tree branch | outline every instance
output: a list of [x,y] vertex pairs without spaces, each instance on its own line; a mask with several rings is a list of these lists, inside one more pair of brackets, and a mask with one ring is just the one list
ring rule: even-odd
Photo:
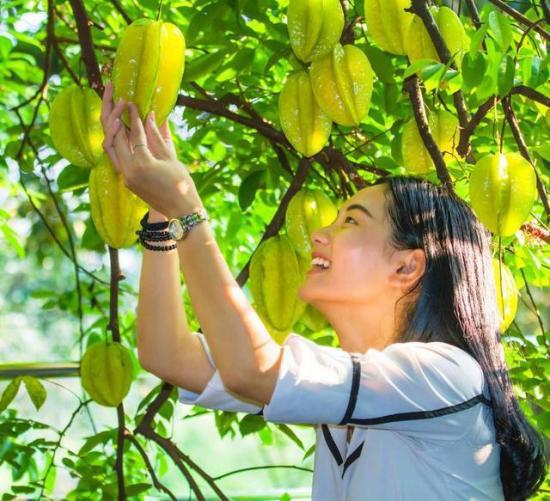
[[544,185],[536,168],[535,167],[516,119],[512,106],[510,96],[505,96],[502,100],[502,104],[505,116],[509,124],[519,149],[522,156],[530,163],[534,170],[536,176],[537,188],[541,201],[545,209],[547,217],[547,222],[550,222],[550,206]]
[[[310,164],[310,160],[304,158],[300,161],[298,169],[292,180],[290,185],[279,204],[278,208],[271,221],[266,228],[262,237],[258,243],[257,247],[265,240],[277,234],[284,223],[286,211],[289,203],[292,198],[301,188],[307,177]],[[236,280],[240,287],[243,287],[249,276],[249,268],[252,257],[252,254],[242,270],[237,277]]]
[[[501,0],[488,0],[493,4],[498,7],[504,12],[505,12],[518,21],[527,26],[531,26],[532,22],[520,12],[514,9]],[[550,34],[542,28],[538,26],[536,26],[532,29],[544,37],[547,41],[550,40]]]
[[[447,65],[452,56],[449,51],[438,27],[431,13],[425,0],[412,0],[411,8],[405,10],[413,13],[419,16],[422,20],[429,34],[440,59],[443,64]],[[462,91],[459,90],[452,95],[459,121],[460,127],[464,128],[469,120],[468,114]],[[454,60],[450,67],[457,68]]]
[[449,193],[454,193],[452,181],[449,175],[442,155],[429,129],[429,125],[425,111],[422,94],[420,90],[418,76],[414,74],[404,80],[403,86],[408,93],[411,101],[415,118],[419,132],[428,151],[434,163],[438,177]]
[[103,86],[98,62],[93,48],[91,32],[84,6],[80,0],[69,0],[71,6],[75,17],[81,48],[81,57],[85,64],[88,76],[90,87],[96,90],[101,98],[103,91]]

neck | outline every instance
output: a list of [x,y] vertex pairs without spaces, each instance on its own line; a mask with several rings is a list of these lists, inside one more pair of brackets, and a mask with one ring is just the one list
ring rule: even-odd
[[[342,349],[349,352],[364,353],[371,348],[381,350],[394,342],[397,330],[396,319],[394,315],[394,307],[395,301],[384,300],[369,304],[359,303],[354,304],[346,303],[325,303],[313,305],[325,316],[336,332]],[[397,307],[395,314],[400,313]]]

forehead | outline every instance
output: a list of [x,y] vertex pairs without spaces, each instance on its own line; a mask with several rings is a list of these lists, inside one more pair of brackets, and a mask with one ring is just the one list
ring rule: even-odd
[[369,186],[360,190],[351,197],[343,202],[342,202],[341,207],[348,207],[348,206],[356,203],[364,206],[369,210],[376,220],[381,221],[383,218],[385,212],[386,194],[387,187],[382,184]]

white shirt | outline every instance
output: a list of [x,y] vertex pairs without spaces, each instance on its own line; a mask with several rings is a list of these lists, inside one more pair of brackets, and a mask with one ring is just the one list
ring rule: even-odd
[[[364,354],[347,352],[339,348],[319,345],[303,336],[292,333],[284,341],[282,360],[271,401],[262,408],[226,390],[217,370],[201,394],[178,388],[180,402],[213,409],[260,414],[269,422],[293,424],[313,424],[317,430],[312,491],[312,501],[361,501],[504,500],[499,470],[500,450],[496,441],[488,388],[479,363],[464,350],[444,342],[418,342],[394,343],[381,350],[371,348]],[[210,362],[216,368],[204,335],[198,333]],[[348,425],[354,426],[350,444],[345,440]]]

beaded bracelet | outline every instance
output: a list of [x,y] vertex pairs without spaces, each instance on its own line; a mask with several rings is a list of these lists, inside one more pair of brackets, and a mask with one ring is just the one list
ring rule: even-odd
[[140,223],[143,230],[151,230],[155,231],[167,229],[170,221],[165,221],[150,223],[148,221],[149,211],[147,211],[141,220]]
[[[165,251],[175,249],[177,248],[177,244],[175,243],[171,245],[167,246],[157,246],[149,245],[145,239],[144,239],[140,236],[139,240],[142,246],[147,249],[157,251]],[[158,240],[161,241],[167,241],[165,240]]]
[[143,230],[138,230],[135,232],[140,238],[144,238],[148,240],[155,240],[159,241],[166,240],[171,240],[170,235],[168,231],[163,231]]

